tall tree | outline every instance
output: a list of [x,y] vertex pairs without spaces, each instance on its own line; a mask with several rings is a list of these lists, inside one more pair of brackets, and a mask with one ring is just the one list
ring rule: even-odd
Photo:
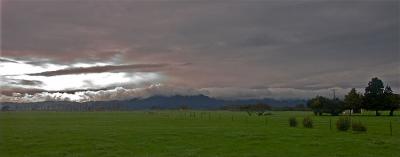
[[358,113],[360,113],[361,109],[362,101],[362,95],[358,93],[357,92],[355,88],[352,88],[350,92],[346,95],[345,94],[344,104],[344,108],[350,110],[351,110],[350,113],[351,115],[351,112]]
[[324,106],[323,104],[324,112],[329,113],[334,116],[337,116],[338,115],[343,111],[344,107],[344,102],[338,98],[333,98],[335,99],[326,99]]
[[315,115],[321,115],[324,113],[329,113],[332,115],[337,115],[341,112],[343,111],[343,101],[342,101],[337,98],[336,98],[332,100],[321,96],[318,96],[314,98],[310,100],[309,99],[308,105],[313,111]]
[[322,104],[323,105],[321,101],[322,98],[323,100],[323,97],[319,96],[316,97],[308,101],[308,107],[312,109],[315,115],[322,115],[322,106],[323,108]]
[[365,89],[365,94],[363,101],[363,105],[365,109],[370,110],[375,110],[377,116],[380,115],[379,112],[379,110],[383,110],[384,109],[384,105],[382,105],[384,100],[384,87],[383,83],[379,78],[375,77],[376,78],[372,78],[368,85]]
[[393,93],[393,92],[390,86],[386,86],[384,92],[384,100],[385,110],[389,110],[390,111],[389,115],[392,116],[393,116],[395,110],[399,108],[400,107],[399,102],[400,104],[399,95]]

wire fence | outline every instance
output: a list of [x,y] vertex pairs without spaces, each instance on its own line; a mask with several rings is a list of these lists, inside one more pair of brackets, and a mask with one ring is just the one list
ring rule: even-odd
[[[174,125],[178,124],[182,126],[195,127],[201,128],[202,127],[231,127],[233,128],[238,127],[257,128],[262,127],[267,129],[270,128],[277,128],[290,129],[289,120],[290,117],[295,117],[298,123],[297,129],[303,129],[302,122],[305,117],[311,117],[313,124],[313,129],[316,129],[324,131],[337,131],[336,123],[340,116],[316,116],[311,113],[313,112],[285,111],[276,111],[264,113],[260,116],[256,114],[250,114],[246,112],[232,111],[215,111],[181,110],[149,110],[145,111],[120,111],[106,112],[109,113],[113,113],[118,114],[118,112],[126,112],[138,117],[138,119],[143,118],[152,118]],[[373,116],[373,114],[355,115],[351,116],[351,120],[354,122],[361,122],[367,129],[367,134],[395,136],[400,136],[400,116],[398,113],[394,116]],[[74,114],[89,114],[92,112],[70,112]],[[2,112],[0,114],[7,114],[7,112]],[[94,115],[99,112],[93,112]],[[40,113],[44,111],[36,111]]]
[[[170,120],[186,122],[189,121],[192,126],[196,126],[197,123],[201,126],[207,126],[203,124],[225,127],[227,126],[232,127],[271,127],[290,128],[289,121],[289,117],[295,117],[298,122],[298,128],[303,128],[302,123],[304,117],[311,117],[314,129],[318,129],[334,131],[338,131],[336,127],[336,123],[340,116],[315,116],[309,112],[276,112],[278,113],[273,112],[269,115],[258,116],[254,114],[250,115],[245,112],[211,111],[147,111],[143,113],[156,118],[160,118]],[[360,115],[353,116],[349,116],[353,122],[360,122],[368,129],[366,133],[369,134],[381,134],[393,136],[396,135],[400,135],[400,116],[382,116]]]

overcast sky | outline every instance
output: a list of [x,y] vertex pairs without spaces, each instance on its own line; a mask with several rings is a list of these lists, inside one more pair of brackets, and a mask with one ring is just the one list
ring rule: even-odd
[[106,0],[1,0],[1,56],[0,60],[1,82],[1,101],[30,101],[63,100],[79,101],[125,99],[155,95],[191,95],[200,94],[227,99],[264,98],[308,98],[318,95],[329,95],[334,88],[341,96],[352,88],[356,88],[362,91],[372,77],[379,77],[398,93],[400,86],[400,0],[359,0],[355,1],[323,0],[280,1],[270,0],[244,1],[245,0],[211,2],[207,1],[168,1],[154,0],[148,1]]

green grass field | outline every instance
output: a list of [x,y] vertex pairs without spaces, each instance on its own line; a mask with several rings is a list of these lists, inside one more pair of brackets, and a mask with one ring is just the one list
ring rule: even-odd
[[[137,111],[134,112],[0,112],[0,157],[7,157],[118,157],[189,157],[193,156],[206,157],[218,157],[222,156],[231,157],[275,157],[279,156],[286,157],[307,157],[311,156],[326,157],[346,156],[357,157],[389,157],[400,156],[400,116],[391,117],[385,116],[353,116],[353,120],[364,122],[368,129],[367,133],[340,132],[335,129],[335,122],[338,117],[324,116],[316,117],[310,112],[274,112],[269,116],[248,116],[246,112],[197,111],[195,117],[192,111]],[[315,128],[310,129],[302,127],[301,121],[304,116],[312,116]],[[300,124],[297,128],[289,128],[288,121],[289,116],[296,116]],[[390,135],[390,120],[393,127],[393,136]],[[330,119],[333,123],[330,130]]]

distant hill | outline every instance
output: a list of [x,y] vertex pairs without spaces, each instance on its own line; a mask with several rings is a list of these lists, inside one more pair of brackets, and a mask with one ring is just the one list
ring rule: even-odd
[[306,100],[296,99],[279,100],[266,98],[264,99],[231,100],[225,100],[213,98],[203,95],[187,96],[183,96],[177,95],[175,96],[154,96],[147,98],[142,99],[138,98],[127,100],[98,101],[84,102],[55,101],[38,102],[26,103],[14,103],[6,102],[0,104],[4,107],[7,106],[6,110],[64,110],[68,111],[69,110],[73,111],[78,110],[128,110],[151,109],[171,109],[178,108],[184,105],[193,109],[219,109],[226,105],[237,105],[254,104],[261,103],[270,105],[274,107],[294,106],[300,104],[306,104]]

